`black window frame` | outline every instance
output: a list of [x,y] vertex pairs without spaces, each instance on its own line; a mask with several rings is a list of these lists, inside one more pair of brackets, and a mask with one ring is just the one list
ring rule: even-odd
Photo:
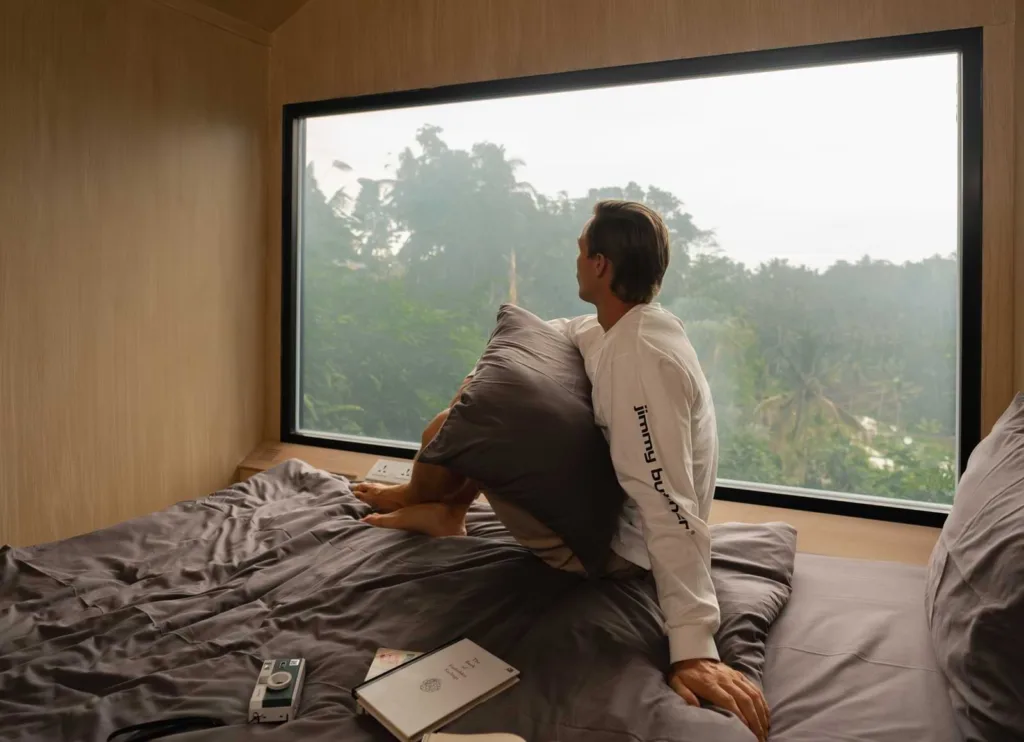
[[[957,472],[962,475],[969,456],[981,438],[982,268],[982,81],[983,33],[980,27],[764,50],[503,79],[290,104],[283,106],[282,229],[281,441],[412,460],[416,449],[310,434],[299,429],[298,342],[301,329],[299,235],[300,156],[304,154],[301,122],[309,117],[395,108],[634,84],[865,61],[879,61],[955,51],[961,55],[960,102],[960,216],[958,361]],[[783,488],[744,488],[720,484],[716,489],[715,499],[896,522],[941,526],[948,514],[914,506],[913,501],[894,500],[892,504],[870,503],[776,491]]]

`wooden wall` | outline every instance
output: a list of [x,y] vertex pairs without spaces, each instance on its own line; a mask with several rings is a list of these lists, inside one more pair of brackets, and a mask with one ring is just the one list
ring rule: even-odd
[[[558,71],[973,26],[985,26],[985,187],[983,415],[986,430],[1011,399],[1015,386],[1024,387],[1024,342],[1014,343],[1014,263],[1021,265],[1016,284],[1024,290],[1024,257],[1015,223],[1015,80],[1015,0],[617,0],[311,0],[275,32],[272,39],[269,176],[269,204],[280,203],[280,108],[284,103]],[[273,440],[279,433],[280,295],[280,209],[270,208],[268,233],[266,434]],[[1024,334],[1022,322],[1015,338]]]
[[265,31],[273,31],[295,12],[307,0],[198,0],[206,5],[230,15]]
[[1017,391],[1024,391],[1024,0],[1016,0],[1014,31],[1015,50],[1014,63],[1015,140],[1018,144],[1015,150],[1016,167],[1014,180],[1015,184],[1015,234],[1016,256],[1014,275],[1015,293],[1014,299],[1016,340],[1015,369],[1015,387]]
[[265,264],[265,168],[268,48],[151,0],[3,0],[0,4],[0,542],[21,545],[70,536],[206,493],[230,481],[235,466],[259,440],[264,423]]

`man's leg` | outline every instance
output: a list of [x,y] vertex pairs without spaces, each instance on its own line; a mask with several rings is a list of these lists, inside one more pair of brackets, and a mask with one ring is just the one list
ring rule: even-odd
[[[465,484],[466,479],[442,467],[424,464],[418,461],[418,453],[413,465],[409,484],[387,485],[365,482],[356,485],[353,489],[355,495],[380,512],[390,512],[409,505],[442,501],[446,495],[460,490]],[[448,407],[433,418],[421,434],[421,451],[432,441],[449,416],[450,411],[472,379],[472,374],[464,379]]]
[[[443,467],[422,463],[417,458],[414,462],[410,482],[400,485],[383,485],[365,482],[356,485],[353,489],[355,495],[378,511],[365,517],[363,521],[376,526],[408,530],[435,536],[465,535],[465,514],[478,493],[477,486],[465,478]],[[447,419],[450,410],[446,409],[437,415],[425,429],[421,438],[421,451],[431,442]]]
[[[411,505],[441,502],[450,494],[462,488],[465,483],[465,478],[445,468],[420,462],[417,455],[413,465],[410,481],[404,484],[392,485],[363,482],[354,486],[353,490],[357,497],[381,512],[389,512]],[[430,422],[423,432],[421,438],[421,451],[432,441],[448,417],[449,409],[445,409]]]

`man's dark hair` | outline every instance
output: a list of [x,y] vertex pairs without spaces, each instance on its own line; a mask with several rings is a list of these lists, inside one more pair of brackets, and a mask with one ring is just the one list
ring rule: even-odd
[[657,212],[638,202],[615,200],[603,200],[594,205],[594,214],[583,235],[587,246],[588,256],[603,255],[613,266],[612,292],[621,300],[630,303],[647,303],[652,301],[658,293],[669,263],[669,232],[664,222]]

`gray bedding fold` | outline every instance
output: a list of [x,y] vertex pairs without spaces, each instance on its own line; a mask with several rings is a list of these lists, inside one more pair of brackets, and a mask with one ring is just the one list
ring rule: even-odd
[[[531,740],[749,742],[754,738],[738,721],[717,711],[687,707],[662,679],[668,652],[651,583],[588,582],[551,569],[514,543],[487,508],[470,513],[470,537],[438,540],[367,527],[357,521],[365,511],[342,480],[293,461],[218,494],[76,538],[30,548],[0,550],[0,738],[7,740],[103,740],[116,727],[173,715],[206,714],[223,718],[231,728],[171,737],[176,742],[207,740],[388,740],[390,735],[368,718],[356,716],[349,690],[361,681],[377,647],[426,650],[461,635],[472,639],[522,670],[523,683],[459,720],[449,731],[514,731]],[[276,727],[245,725],[247,702],[262,658],[305,656],[309,672],[298,719]]]
[[764,689],[773,709],[773,742],[961,742],[956,727],[944,680],[937,666],[924,616],[924,567],[798,554],[791,599],[768,636]]

